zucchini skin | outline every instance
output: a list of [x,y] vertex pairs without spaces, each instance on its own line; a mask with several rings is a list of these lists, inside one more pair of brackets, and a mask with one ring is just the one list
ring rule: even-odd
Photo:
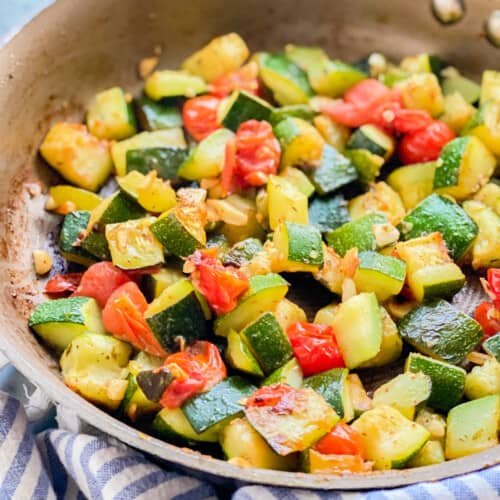
[[176,182],[180,181],[177,174],[178,169],[182,163],[186,160],[188,153],[187,149],[176,147],[154,147],[143,149],[131,149],[126,152],[126,165],[127,173],[131,171],[136,170],[143,174],[146,174],[153,170],[156,170],[160,178]]

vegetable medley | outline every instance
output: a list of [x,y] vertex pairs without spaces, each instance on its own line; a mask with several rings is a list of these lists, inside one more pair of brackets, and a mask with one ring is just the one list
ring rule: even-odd
[[[500,405],[500,268],[500,186],[498,164],[500,156],[500,72],[484,71],[480,86],[430,54],[405,57],[398,66],[376,52],[354,65],[330,59],[321,48],[287,45],[282,53],[250,53],[244,41],[235,32],[215,39],[183,62],[181,70],[151,70],[145,77],[144,93],[134,99],[118,86],[98,93],[88,109],[85,124],[57,123],[49,130],[40,149],[42,157],[69,183],[50,187],[46,209],[64,216],[58,247],[74,272],[50,276],[44,291],[52,298],[34,309],[29,325],[59,355],[63,379],[70,388],[96,404],[170,442],[222,456],[238,466],[332,474],[429,465],[475,453],[498,444]],[[286,298],[292,273],[309,274],[329,291],[331,303],[308,318],[302,307]],[[465,267],[480,275],[489,300],[479,304],[472,319],[449,301],[466,283]],[[368,394],[359,376],[402,359],[406,356],[403,372]],[[35,267],[41,275],[51,268],[47,253],[34,251]],[[116,186],[109,196],[96,194],[104,184]]]

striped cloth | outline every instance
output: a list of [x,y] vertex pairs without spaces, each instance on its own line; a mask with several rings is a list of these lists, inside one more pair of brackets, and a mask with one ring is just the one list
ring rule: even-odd
[[[62,499],[66,500],[90,498],[107,500],[154,499],[198,500],[218,498],[216,488],[207,482],[164,469],[148,460],[144,455],[108,438],[74,433],[59,429],[45,431],[34,437],[22,404],[16,398],[0,392],[0,500],[16,499],[23,500]],[[283,488],[270,488],[262,486],[242,486],[233,493],[232,500],[327,500],[434,500],[470,500],[477,499],[491,500],[500,498],[500,465],[480,472],[433,483],[427,483],[395,489],[360,492],[316,492]]]

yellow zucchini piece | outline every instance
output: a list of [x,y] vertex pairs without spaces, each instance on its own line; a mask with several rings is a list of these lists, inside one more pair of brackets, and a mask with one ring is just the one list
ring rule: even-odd
[[394,87],[400,90],[405,108],[426,110],[434,117],[441,115],[444,110],[444,100],[440,85],[436,75],[429,73],[420,73],[409,76],[411,77],[396,84]]
[[[65,207],[72,209],[67,212],[78,210],[86,210],[91,211],[103,200],[100,196],[90,191],[69,185],[58,185],[50,187],[49,192],[50,208],[61,214]],[[54,209],[51,205],[55,205]],[[49,206],[45,206],[48,210]],[[49,201],[46,203],[49,205]]]
[[242,224],[238,224],[226,222],[219,231],[226,237],[229,244],[234,244],[248,238],[256,238],[261,239],[264,235],[264,230],[257,220],[257,210],[255,201],[249,198],[245,198],[234,193],[223,200],[226,205],[230,208],[232,207],[235,213],[247,221]]
[[482,105],[471,118],[462,131],[462,135],[466,134],[478,137],[491,152],[498,157],[500,154],[500,102],[494,101],[488,101]]
[[306,321],[307,319],[306,315],[303,309],[296,304],[285,298],[280,301],[276,307],[274,314],[276,319],[280,325],[285,333],[287,329],[291,324],[298,322]]
[[481,85],[480,104],[482,104],[490,100],[500,102],[500,72],[493,70],[485,70],[482,75]]
[[137,201],[142,207],[151,212],[158,213],[165,212],[176,205],[176,195],[174,190],[171,186],[169,181],[165,181],[157,177],[157,172],[154,170],[144,177],[144,182],[138,186],[137,193]]
[[268,198],[269,226],[272,230],[276,229],[280,222],[287,221],[302,224],[308,224],[308,200],[306,196],[298,190],[295,186],[285,179],[278,176],[270,176],[267,184]]
[[484,186],[475,194],[473,199],[480,202],[489,207],[500,217],[500,185],[490,182]]
[[144,90],[149,97],[155,100],[159,100],[163,98],[182,96],[187,98],[195,96],[206,91],[206,85],[203,79],[182,71],[163,70],[153,72],[146,80]]
[[472,105],[471,106],[457,90],[454,93],[444,96],[444,112],[439,119],[445,123],[457,134],[459,134],[467,123],[472,117],[476,110]]
[[313,124],[326,142],[327,143],[339,151],[343,151],[350,136],[350,129],[333,121],[326,115],[318,115],[313,120]]

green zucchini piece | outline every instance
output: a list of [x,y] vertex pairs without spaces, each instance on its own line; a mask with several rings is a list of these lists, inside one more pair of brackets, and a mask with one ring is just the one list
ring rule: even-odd
[[500,183],[494,182],[490,182],[482,187],[475,195],[473,199],[482,203],[490,208],[500,217]]
[[443,62],[439,56],[426,53],[424,53],[413,56],[408,56],[403,59],[400,64],[401,69],[411,74],[420,73],[433,73],[439,78],[443,67]]
[[465,382],[465,394],[468,399],[478,399],[489,395],[500,394],[500,364],[493,356],[491,359],[487,359],[484,364],[480,366],[476,366],[467,374]]
[[437,410],[447,411],[459,403],[463,395],[466,378],[466,374],[465,370],[457,366],[427,357],[417,353],[410,353],[405,364],[405,371],[416,373],[420,372],[430,377],[432,381],[432,388],[430,396],[427,402],[429,406]]
[[373,405],[376,407],[384,405],[388,405],[400,411],[402,415],[410,420],[414,419],[416,410],[425,404],[430,396],[432,388],[432,382],[430,377],[420,372],[415,373],[402,373],[376,389],[373,395]]
[[309,198],[313,194],[315,190],[314,185],[310,181],[305,173],[301,170],[297,168],[289,166],[282,170],[279,175],[285,179],[297,188],[304,195]]
[[127,101],[124,91],[119,87],[114,87],[97,94],[93,102],[88,109],[86,119],[87,126],[91,134],[101,139],[121,140],[129,137],[137,133],[137,126],[131,103]]
[[248,238],[234,244],[222,257],[222,261],[224,265],[232,265],[240,267],[247,263],[259,252],[263,250],[263,246],[260,240],[256,238]]
[[445,455],[448,460],[461,457],[479,452],[492,447],[498,444],[498,425],[500,417],[500,394],[488,396],[461,404],[451,409],[448,415],[447,422],[447,429],[445,449]]
[[241,402],[252,395],[256,388],[246,380],[238,376],[231,376],[220,382],[207,392],[197,395],[190,399],[183,405],[182,410],[187,419],[197,433],[203,432],[222,422],[226,423],[240,415],[244,408]]
[[442,463],[446,460],[445,458],[443,446],[439,441],[431,441],[426,442],[419,452],[407,463],[407,467],[419,467],[432,465]]
[[476,321],[444,300],[436,299],[417,307],[404,316],[398,325],[401,336],[419,351],[441,361],[453,364],[460,364],[470,352],[474,349],[481,339],[482,335],[482,329]]
[[435,172],[433,187],[438,193],[452,196],[458,200],[466,199],[481,187],[486,184],[494,172],[496,164],[495,157],[476,136],[467,136],[454,139],[444,146],[439,158]]
[[500,332],[499,332],[485,340],[482,345],[483,349],[489,354],[495,357],[500,362]]
[[111,148],[111,153],[117,176],[124,176],[127,172],[127,151],[132,150],[152,148],[164,148],[171,147],[185,149],[186,143],[182,128],[178,127],[174,128],[139,133],[125,140],[114,143]]
[[226,145],[235,136],[229,129],[219,129],[212,133],[198,144],[190,153],[180,166],[177,172],[177,176],[190,180],[200,180],[204,178],[217,177],[222,171],[224,166]]
[[379,175],[384,162],[384,158],[373,153],[365,149],[346,149],[344,152],[345,157],[347,157],[354,166],[357,172],[360,181],[363,185],[367,186],[374,181]]
[[477,137],[497,158],[500,154],[500,103],[496,101],[487,101],[481,105],[477,111],[472,115],[461,131],[461,135],[469,135]]
[[238,418],[231,421],[222,431],[220,435],[220,443],[223,451],[226,457],[229,461],[236,459],[242,460],[250,466],[265,469],[289,471],[295,469],[297,465],[297,458],[294,454],[284,457],[277,454],[251,425],[246,418]]
[[358,417],[365,412],[373,408],[372,399],[368,396],[366,391],[361,381],[361,380],[357,374],[348,374],[347,380],[349,392],[354,414],[355,417]]
[[105,333],[101,318],[101,311],[94,298],[83,297],[78,296],[47,301],[38,305],[29,318],[29,326],[49,345],[55,350],[60,352],[67,348],[74,338],[87,331],[100,334]]
[[355,247],[360,251],[373,251],[377,249],[377,244],[375,235],[373,231],[374,226],[387,223],[387,219],[385,215],[381,213],[370,213],[354,221],[349,222],[334,230],[326,232],[326,238],[328,245],[332,247],[340,256],[344,256],[348,250]]
[[401,81],[395,84],[395,88],[400,92],[404,107],[411,109],[421,109],[429,112],[434,117],[441,115],[444,110],[444,100],[438,78],[432,73],[416,73]]
[[261,384],[261,386],[268,386],[277,383],[286,384],[297,389],[301,388],[303,383],[303,373],[295,357],[289,360],[289,361],[269,375]]
[[181,280],[166,288],[147,308],[144,315],[146,321],[157,339],[164,348],[168,350],[177,347],[177,337],[183,337],[188,344],[205,337],[207,330],[205,315],[197,295],[190,281],[186,279]]
[[406,273],[406,266],[405,262],[397,258],[380,254],[372,251],[359,252],[359,264],[354,277],[354,281],[356,285],[356,290],[360,292],[375,292],[379,301],[383,301],[389,298],[390,296],[399,294],[404,284]]
[[352,402],[347,378],[349,373],[348,369],[342,368],[335,368],[304,379],[304,387],[308,387],[318,392],[330,404],[337,414],[343,421],[348,422],[354,418],[354,410]]
[[273,108],[270,115],[268,120],[271,124],[274,127],[283,120],[287,118],[299,118],[306,121],[311,122],[316,114],[314,110],[308,105],[304,104],[299,104],[295,105],[292,105]]
[[368,124],[360,127],[354,131],[346,145],[346,149],[359,149],[366,150],[373,154],[383,158],[386,160],[391,156],[394,151],[394,139],[378,127],[374,125]]
[[142,283],[145,294],[149,301],[151,301],[159,296],[165,288],[185,278],[185,276],[181,271],[174,269],[169,269],[165,268],[153,274],[148,274],[143,277]]
[[259,363],[242,336],[242,335],[232,329],[227,336],[227,348],[225,352],[225,358],[229,365],[235,369],[254,376],[263,377],[264,373],[260,367]]
[[335,229],[350,221],[350,219],[347,208],[347,202],[341,194],[338,194],[327,197],[314,197],[309,204],[309,223],[319,229],[322,234]]
[[416,422],[426,428],[430,433],[430,440],[438,441],[444,446],[444,441],[446,433],[446,418],[440,414],[435,412],[428,408],[424,408],[419,411],[415,420]]
[[156,170],[158,177],[175,182],[179,180],[178,170],[188,156],[188,152],[186,148],[173,147],[154,147],[142,149],[131,149],[126,152],[126,172],[137,171],[145,175],[151,171]]
[[132,350],[130,345],[111,336],[86,332],[74,338],[64,351],[60,359],[60,366],[64,383],[74,391],[82,395],[85,399],[112,410],[116,410],[123,399],[128,386],[126,369]]
[[296,304],[287,299],[282,299],[278,304],[274,312],[276,319],[285,333],[291,324],[303,321],[308,321],[304,310]]
[[367,459],[374,462],[374,468],[378,470],[403,468],[412,457],[416,455],[429,439],[430,435],[429,431],[422,426],[409,420],[398,411],[390,406],[379,406],[363,413],[351,426],[360,433],[364,444]]
[[317,68],[311,69],[308,73],[311,85],[318,94],[336,98],[341,96],[350,88],[360,81],[366,78],[366,75],[353,66],[344,63],[338,60],[326,60]]
[[313,97],[313,91],[309,83],[306,73],[283,54],[274,54],[260,53],[256,56],[259,66],[259,74],[266,87],[272,91],[275,101],[281,105],[307,104],[309,97]]
[[142,128],[146,131],[154,131],[163,129],[176,128],[183,126],[182,116],[178,108],[174,106],[165,105],[160,102],[157,102],[144,95],[135,100],[135,108],[137,116]]
[[436,231],[441,233],[452,258],[456,260],[463,256],[471,246],[478,233],[477,226],[460,206],[450,199],[438,194],[431,194],[420,203],[410,212],[406,216],[398,226],[403,240],[408,240],[427,235]]
[[65,179],[72,184],[87,190],[95,192],[105,183],[112,171],[113,164],[110,153],[110,147],[108,141],[99,139],[90,134],[84,125],[61,122],[53,125],[45,137],[40,149],[40,153],[47,162],[53,168]]
[[444,96],[455,94],[453,93],[458,92],[468,104],[473,104],[479,100],[481,89],[480,85],[473,81],[461,75],[454,75],[452,76],[446,77],[442,80],[441,85]]
[[382,322],[380,310],[376,297],[374,293],[360,293],[339,304],[331,322],[339,348],[347,368],[352,369],[375,357],[380,350],[382,341]]
[[146,213],[144,209],[129,195],[122,191],[118,191],[107,197],[91,212],[91,216],[88,225],[88,231],[94,230],[96,225],[103,227],[108,224],[124,222],[134,219],[138,219],[144,217]]
[[317,166],[309,171],[309,178],[316,190],[318,194],[323,195],[329,194],[340,188],[349,184],[358,179],[358,174],[356,168],[347,157],[341,154],[334,148],[328,144],[324,144],[321,157]]
[[187,72],[167,70],[154,71],[145,81],[144,92],[151,98],[157,101],[163,98],[172,97],[193,97],[206,91],[207,87],[203,79],[198,76],[188,74]]
[[273,238],[273,242],[279,254],[279,263],[277,264],[281,270],[289,272],[316,272],[323,264],[324,258],[321,234],[315,227],[307,224],[298,224],[291,222],[282,222],[276,228]]
[[481,84],[480,105],[490,100],[496,101],[500,101],[500,72],[493,70],[485,70],[482,75]]
[[287,57],[306,72],[316,67],[324,61],[328,60],[328,56],[322,48],[313,46],[299,46],[291,44],[287,44],[285,47],[285,53]]
[[436,167],[436,162],[428,162],[404,166],[394,170],[387,178],[387,182],[400,196],[406,210],[411,210],[416,207],[419,203],[432,194],[434,178]]
[[254,95],[242,90],[235,90],[224,105],[219,120],[222,126],[234,132],[236,132],[241,123],[253,119],[259,121],[270,121],[270,117],[273,110],[272,106],[264,100]]
[[286,412],[279,412],[272,406],[252,406],[245,408],[245,415],[249,422],[266,441],[275,452],[284,456],[308,448],[327,433],[339,421],[339,417],[322,396],[312,389],[305,388],[303,389],[296,389],[287,396],[287,401],[289,405]]
[[159,368],[146,369],[139,372],[137,376],[137,383],[147,399],[153,402],[160,402],[161,399],[164,392],[170,384],[175,378],[168,367],[157,367]]
[[250,278],[250,285],[248,290],[241,298],[239,303],[236,308],[220,317],[215,321],[214,328],[216,335],[227,336],[230,330],[240,331],[247,325],[257,317],[266,312],[273,311],[286,294],[288,290],[288,284],[280,275],[272,273],[254,276]]
[[168,408],[163,408],[157,415],[153,421],[152,426],[153,433],[162,439],[171,443],[181,445],[194,445],[201,442],[210,443],[216,443],[219,437],[220,427],[215,426],[203,432],[199,433],[195,431],[181,409],[177,408],[172,409]]
[[462,95],[457,92],[449,95],[445,95],[444,100],[444,113],[441,115],[440,120],[447,124],[457,136],[462,132],[476,112],[476,108],[470,104],[466,102]]
[[93,256],[94,260],[111,261],[111,256],[106,238],[103,232],[94,231],[87,234],[84,239],[80,241],[80,245],[83,250]]
[[90,218],[90,211],[78,210],[65,215],[59,238],[59,248],[63,257],[68,261],[88,266],[97,260],[95,256],[83,249],[80,245],[80,237],[86,229]]
[[241,336],[244,341],[257,360],[265,374],[269,374],[283,365],[290,359],[293,353],[290,341],[277,321],[273,313],[266,312],[251,323],[242,330]]

